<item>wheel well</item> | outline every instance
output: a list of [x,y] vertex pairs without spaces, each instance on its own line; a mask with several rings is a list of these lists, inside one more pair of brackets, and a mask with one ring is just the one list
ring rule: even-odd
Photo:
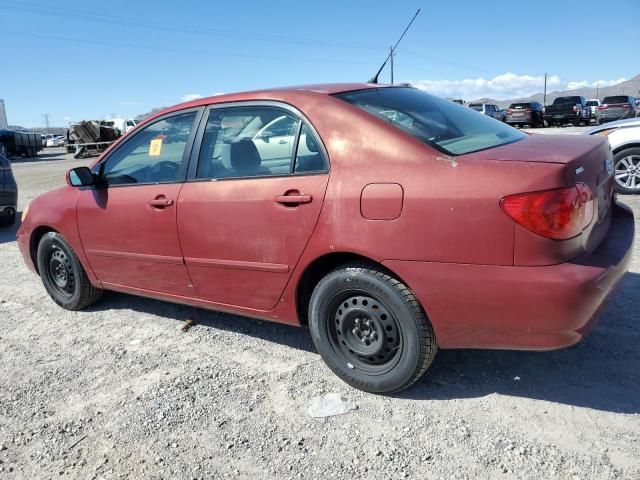
[[30,253],[31,259],[37,273],[39,274],[37,260],[37,249],[40,241],[45,234],[51,232],[56,232],[56,230],[50,227],[46,226],[41,226],[36,228],[33,232],[31,236],[30,243]]
[[630,144],[626,144],[621,146],[617,148],[612,152],[614,155],[624,150],[631,148],[640,148],[640,143],[634,143]]
[[374,265],[383,270],[388,271],[384,266],[367,257],[353,253],[345,252],[336,252],[319,257],[307,266],[298,283],[296,297],[296,303],[297,311],[301,324],[306,325],[308,321],[307,315],[310,298],[315,287],[322,278],[328,273],[342,265],[354,262],[365,262]]

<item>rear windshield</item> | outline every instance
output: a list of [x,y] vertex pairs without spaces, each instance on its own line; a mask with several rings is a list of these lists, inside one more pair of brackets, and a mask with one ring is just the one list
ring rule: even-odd
[[510,109],[530,109],[531,107],[531,103],[514,103],[509,106]]
[[599,105],[597,101],[587,101],[586,104],[588,106],[597,106]]
[[605,97],[603,101],[603,104],[614,104],[625,103],[629,103],[629,98],[626,96],[608,96],[610,97]]
[[553,103],[553,105],[575,105],[580,103],[582,99],[578,96],[571,96],[569,97],[564,97],[556,98]]
[[468,107],[476,111],[482,111],[482,104],[469,104]]
[[524,139],[527,135],[507,125],[488,116],[481,116],[460,105],[434,96],[420,90],[408,87],[385,87],[340,93],[335,96],[364,110],[373,115],[386,121],[423,142],[449,154],[459,155],[496,147]]

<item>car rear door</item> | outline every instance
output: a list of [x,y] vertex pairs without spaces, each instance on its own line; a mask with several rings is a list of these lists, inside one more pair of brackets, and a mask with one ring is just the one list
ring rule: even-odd
[[188,162],[196,127],[203,109],[190,109],[161,117],[130,136],[93,169],[106,182],[103,186],[82,191],[77,207],[77,220],[82,244],[92,269],[100,281],[108,288],[129,287],[155,292],[195,297],[195,292],[185,267],[179,241],[176,222],[177,200],[186,176]]
[[[218,303],[269,311],[276,305],[316,225],[323,202],[329,174],[327,156],[317,135],[297,111],[283,104],[253,103],[211,108],[204,116],[192,156],[188,180],[180,193],[178,208],[178,229],[187,268],[201,298]],[[259,127],[285,115],[291,127],[289,132],[272,132],[280,147],[286,147],[282,158],[274,158],[274,150],[269,148],[273,138],[243,138],[238,134],[247,124]]]

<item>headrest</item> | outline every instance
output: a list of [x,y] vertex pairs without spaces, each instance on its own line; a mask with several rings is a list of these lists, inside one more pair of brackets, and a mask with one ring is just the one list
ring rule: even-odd
[[261,165],[261,158],[255,145],[251,139],[244,138],[230,144],[230,161],[231,167],[235,170],[241,170],[239,171],[255,169]]
[[311,135],[308,131],[305,135],[305,139],[306,145],[308,150],[313,153],[317,153],[319,151],[319,147],[313,135]]

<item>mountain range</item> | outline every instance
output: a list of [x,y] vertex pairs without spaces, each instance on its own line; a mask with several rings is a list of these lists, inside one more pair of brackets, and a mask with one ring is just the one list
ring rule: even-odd
[[[588,99],[598,98],[601,100],[606,96],[627,94],[640,98],[640,73],[632,78],[623,82],[609,86],[599,88],[596,95],[596,88],[593,87],[559,91],[547,92],[546,99],[546,105],[551,104],[555,98],[565,96],[583,96]],[[537,101],[542,104],[545,105],[544,93],[540,92],[528,97],[503,100],[499,100],[488,98],[480,98],[468,103],[489,103],[498,105],[499,108],[508,108],[511,103],[515,103]]]

